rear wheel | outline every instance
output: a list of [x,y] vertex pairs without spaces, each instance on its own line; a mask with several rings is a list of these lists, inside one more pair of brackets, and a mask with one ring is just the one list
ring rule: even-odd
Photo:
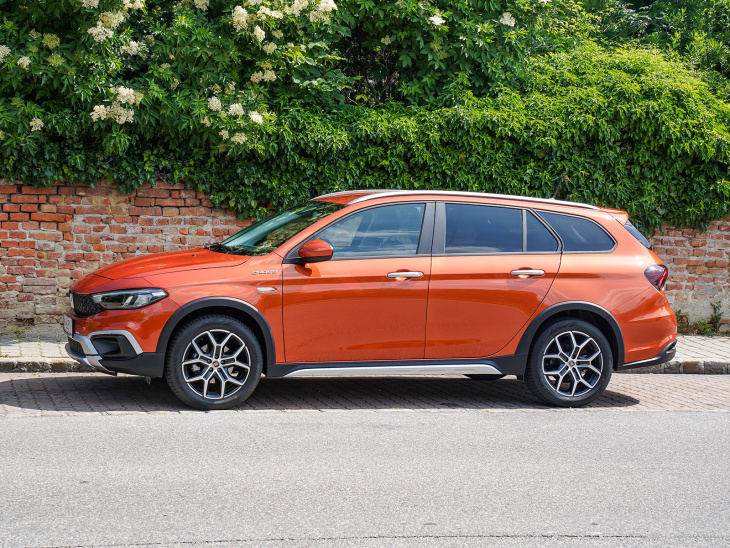
[[226,409],[240,404],[248,398],[257,386],[262,372],[263,361],[259,343],[251,331],[241,322],[231,317],[214,315],[198,318],[184,326],[171,341],[165,367],[165,377],[171,389],[180,400],[192,407],[205,410]]
[[595,326],[582,320],[569,319],[557,321],[541,331],[532,345],[525,374],[525,382],[533,394],[548,404],[565,407],[577,407],[586,405],[596,399],[606,388],[610,380],[613,368],[613,358],[610,345],[604,334]]

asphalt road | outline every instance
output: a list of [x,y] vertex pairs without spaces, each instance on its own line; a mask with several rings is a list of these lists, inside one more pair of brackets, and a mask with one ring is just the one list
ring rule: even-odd
[[517,411],[451,410],[374,410],[145,413],[35,417],[6,417],[0,421],[0,546],[102,546],[259,547],[308,546],[332,547],[459,546],[730,546],[730,413],[715,411],[522,410]]

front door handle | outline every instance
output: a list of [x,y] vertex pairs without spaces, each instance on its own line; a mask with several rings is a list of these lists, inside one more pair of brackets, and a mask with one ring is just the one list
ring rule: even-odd
[[387,277],[393,279],[417,278],[423,277],[423,272],[409,271],[404,272],[392,272],[387,274]]
[[522,276],[529,277],[539,277],[545,275],[545,271],[538,269],[520,269],[518,270],[514,270],[509,273],[513,276],[520,277]]

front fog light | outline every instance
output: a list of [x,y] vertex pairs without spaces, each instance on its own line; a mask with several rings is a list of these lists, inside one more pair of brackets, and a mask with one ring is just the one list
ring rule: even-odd
[[158,301],[168,296],[164,290],[160,289],[137,289],[135,290],[128,290],[105,292],[92,295],[93,301],[106,309],[114,310],[121,309],[138,309]]

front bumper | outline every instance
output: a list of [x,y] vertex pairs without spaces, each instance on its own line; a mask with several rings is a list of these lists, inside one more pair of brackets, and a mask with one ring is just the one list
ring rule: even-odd
[[618,371],[623,370],[657,365],[671,361],[676,356],[676,346],[677,342],[676,339],[670,343],[656,356],[650,359],[627,363],[617,368]]
[[127,331],[113,330],[115,331],[100,331],[92,333],[87,336],[74,334],[64,348],[70,357],[78,362],[91,367],[105,374],[115,375],[122,373],[152,377],[162,377],[164,369],[164,354],[144,353],[135,338]]

